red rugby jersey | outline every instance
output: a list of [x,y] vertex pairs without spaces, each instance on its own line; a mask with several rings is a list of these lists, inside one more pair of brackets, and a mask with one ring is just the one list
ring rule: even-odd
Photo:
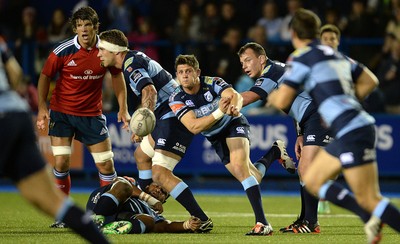
[[[78,42],[78,36],[73,37],[57,45],[49,56],[43,68],[42,73],[49,77],[53,77],[58,73],[58,78],[50,100],[50,109],[56,111],[72,115],[81,116],[96,116],[102,114],[102,82],[107,69],[100,66],[100,60],[97,56],[98,52],[98,42],[92,50],[87,50],[81,47]],[[110,68],[110,73],[116,74],[122,71],[115,68]]]

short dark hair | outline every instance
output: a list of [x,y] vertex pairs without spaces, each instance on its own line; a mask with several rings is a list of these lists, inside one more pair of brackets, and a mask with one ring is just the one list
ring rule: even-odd
[[297,35],[299,39],[314,39],[319,37],[319,33],[321,24],[321,22],[318,16],[313,12],[309,10],[303,9],[305,8],[299,8],[295,13],[291,21],[290,27]]
[[112,29],[110,30],[109,30],[101,32],[99,36],[100,40],[103,40],[116,45],[124,47],[128,47],[128,40],[124,33],[121,31],[116,29]]
[[250,42],[246,44],[239,49],[238,53],[237,53],[239,57],[248,49],[252,49],[257,55],[257,56],[261,56],[262,55],[267,56],[265,51],[263,47],[259,44],[254,42]]
[[69,21],[71,25],[74,30],[76,29],[77,20],[89,20],[95,27],[98,31],[99,28],[98,28],[100,24],[99,22],[99,18],[95,10],[92,8],[88,6],[84,6],[86,7],[83,7],[74,12],[72,16],[69,20]]
[[182,65],[186,64],[196,69],[196,70],[199,69],[199,63],[195,55],[178,55],[175,61],[175,68],[176,70],[178,65]]
[[321,37],[323,33],[327,32],[331,32],[335,33],[338,38],[339,39],[340,39],[341,33],[339,29],[339,28],[334,25],[330,24],[325,24],[327,25],[322,26],[320,30],[320,35]]

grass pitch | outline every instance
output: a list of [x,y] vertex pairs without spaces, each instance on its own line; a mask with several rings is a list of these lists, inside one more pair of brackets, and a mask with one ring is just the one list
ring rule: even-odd
[[[254,225],[254,219],[249,202],[244,193],[240,195],[210,195],[196,194],[196,198],[201,206],[214,221],[214,229],[211,233],[203,234],[153,234],[131,235],[111,235],[107,237],[114,243],[220,243],[325,243],[366,243],[366,238],[363,229],[363,224],[357,217],[349,212],[331,205],[332,214],[326,215],[320,215],[319,220],[321,227],[321,234],[281,234],[278,229],[287,225],[295,220],[300,208],[300,201],[298,197],[288,196],[276,196],[264,195],[263,200],[264,209],[268,220],[272,225],[275,231],[272,236],[244,236]],[[30,206],[16,193],[0,192],[0,243],[55,243],[59,244],[66,243],[86,243],[69,229],[52,229],[48,227],[54,220],[41,214],[35,209]],[[173,199],[169,199],[164,206],[164,216],[171,220],[184,220],[189,217],[186,211]],[[383,243],[400,243],[400,235],[386,225],[383,230]],[[71,195],[80,206],[84,207],[89,194],[75,193]],[[392,202],[400,207],[400,199],[393,197]]]

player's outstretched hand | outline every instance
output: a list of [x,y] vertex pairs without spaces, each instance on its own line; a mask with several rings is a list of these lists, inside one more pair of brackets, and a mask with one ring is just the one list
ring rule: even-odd
[[122,130],[123,129],[127,129],[125,130],[129,131],[129,122],[131,118],[131,117],[128,111],[126,110],[122,110],[122,111],[120,110],[117,115],[118,122],[123,122]]
[[195,231],[199,229],[201,225],[201,220],[199,218],[192,216],[188,220],[184,222],[184,228],[195,232]]

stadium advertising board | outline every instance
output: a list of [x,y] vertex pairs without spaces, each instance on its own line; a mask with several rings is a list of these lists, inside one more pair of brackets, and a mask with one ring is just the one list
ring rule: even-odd
[[[247,117],[251,125],[251,158],[253,162],[263,155],[268,150],[276,139],[281,139],[287,142],[287,147],[289,155],[294,157],[294,147],[296,135],[292,119],[286,116],[253,116],[255,117]],[[398,162],[400,145],[400,116],[391,116],[383,115],[381,116],[376,116],[377,126],[377,155],[379,163],[379,171],[382,176],[400,176],[400,162]],[[215,153],[209,142],[201,135],[196,135],[183,160],[176,166],[176,174],[210,175],[229,174]],[[110,114],[107,117],[110,134],[113,145],[114,159],[117,171],[137,172],[133,154],[136,146],[130,142],[130,134],[121,128],[121,124],[117,123],[115,114]],[[90,154],[84,149],[84,168],[88,170],[95,170],[95,166]],[[273,163],[268,173],[270,175],[286,175],[288,174],[279,164]]]

